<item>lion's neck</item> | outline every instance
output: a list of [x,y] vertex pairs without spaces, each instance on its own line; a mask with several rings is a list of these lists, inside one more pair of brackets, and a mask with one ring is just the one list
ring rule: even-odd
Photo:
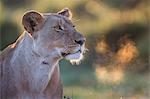
[[[57,65],[59,60],[57,58],[53,57],[53,52],[47,57],[43,57],[39,55],[37,54],[39,53],[34,52],[33,47],[33,40],[31,36],[27,33],[25,33],[19,42],[17,46],[13,56],[11,60],[11,65],[15,68],[22,68],[23,70],[15,72],[16,77],[19,77],[16,79],[18,79],[17,83],[21,83],[20,79],[25,79],[29,83],[29,87],[30,91],[37,92],[43,92],[46,88],[52,76],[54,70]],[[20,74],[24,74],[23,76]],[[13,65],[14,64],[16,65]]]

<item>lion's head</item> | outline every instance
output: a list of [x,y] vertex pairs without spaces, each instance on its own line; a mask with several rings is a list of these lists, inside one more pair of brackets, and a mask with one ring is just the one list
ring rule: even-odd
[[41,13],[34,11],[30,11],[28,12],[23,16],[22,23],[25,29],[28,33],[30,33],[33,38],[34,42],[34,48],[35,52],[43,56],[46,56],[53,51],[57,51],[57,54],[64,58],[71,61],[72,62],[78,62],[83,58],[83,54],[85,51],[85,39],[83,35],[76,30],[71,20],[72,15],[69,9],[66,8],[61,11],[57,13]]

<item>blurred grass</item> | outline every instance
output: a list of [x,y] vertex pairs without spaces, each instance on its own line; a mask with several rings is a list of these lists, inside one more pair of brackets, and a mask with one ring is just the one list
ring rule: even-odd
[[[150,8],[148,0],[94,0],[23,0],[19,2],[4,0],[0,0],[0,12],[2,13],[0,17],[0,44],[1,50],[11,43],[15,41],[17,38],[24,30],[21,24],[21,20],[22,16],[26,11],[31,10],[36,10],[40,12],[57,12],[63,8],[66,7],[70,8],[73,13],[73,22],[76,26],[77,30],[81,31],[87,38],[87,42],[86,46],[88,47],[89,51],[86,55],[84,61],[78,66],[71,66],[71,64],[65,60],[60,61],[61,74],[64,86],[64,94],[69,96],[75,99],[148,99],[150,96],[150,92],[149,88],[150,84],[149,80],[149,62],[148,64],[149,56],[149,24],[150,16],[149,12]],[[117,66],[108,66],[108,64],[111,64],[113,55],[115,56],[117,52],[120,48],[120,40],[126,35],[130,40],[134,42],[139,54],[134,60],[127,64],[127,68],[123,68],[123,75],[122,80],[115,83],[111,82],[107,82],[97,79],[100,77],[95,73],[96,69],[95,64],[102,65],[109,71],[103,73],[108,75],[110,80],[114,79],[114,75],[110,75],[112,69],[117,69]],[[104,38],[106,38],[106,42],[110,51],[110,52],[103,54],[96,51],[96,45]],[[117,77],[120,75],[116,75]],[[104,76],[104,80],[106,79]]]
[[[71,64],[65,61],[61,61],[60,65],[61,69],[61,72],[64,85],[64,94],[73,98],[74,99],[121,99],[121,97],[124,99],[148,99],[149,97],[149,91],[150,85],[149,87],[150,82],[148,81],[149,79],[149,74],[145,73],[139,74],[140,73],[124,72],[124,75],[123,80],[118,83],[108,82],[98,81],[96,76],[95,73],[94,68],[88,69],[86,69],[82,70],[82,65],[85,63],[83,63],[81,66],[81,67],[75,66],[70,66]],[[114,79],[113,76],[110,76],[110,79]]]
[[[76,75],[72,74],[69,73],[70,76],[69,77],[63,74],[63,72],[62,71],[62,76],[66,78],[63,78],[64,82],[65,83],[72,81],[73,80],[69,78],[72,77],[77,80],[74,81],[73,79],[74,84],[67,86],[69,85],[65,85],[64,90],[65,95],[71,96],[74,99],[121,99],[119,98],[123,97],[123,99],[148,99],[149,97],[149,86],[146,85],[149,85],[149,82],[146,80],[149,79],[148,75],[131,74],[129,73],[126,74],[124,80],[118,84],[114,84],[108,83],[97,82],[95,79],[93,83],[93,80],[91,74],[88,72],[85,73],[89,74],[91,75],[86,75],[89,77],[84,79],[83,80],[83,76]],[[80,75],[85,75],[82,73],[80,73]],[[89,81],[85,83],[85,80]],[[91,81],[93,84],[90,83],[90,79]],[[65,80],[68,79],[69,81]],[[94,72],[93,73],[94,75]],[[81,80],[78,80],[79,79]]]

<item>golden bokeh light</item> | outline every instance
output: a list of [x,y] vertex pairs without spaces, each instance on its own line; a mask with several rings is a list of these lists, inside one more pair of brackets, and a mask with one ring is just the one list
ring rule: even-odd
[[123,72],[121,69],[118,69],[110,70],[105,67],[102,67],[98,66],[95,70],[95,72],[99,82],[106,83],[115,84],[119,84],[123,79],[123,75],[124,77]]
[[122,64],[126,64],[130,62],[135,58],[137,57],[138,53],[138,51],[136,47],[134,42],[130,40],[127,39],[125,42],[125,44],[122,44],[120,49],[118,51],[115,56],[115,59],[116,63]]
[[102,41],[98,42],[95,49],[97,50],[95,51],[102,54],[106,54],[109,50],[109,48],[106,42],[104,41],[106,40],[100,40]]

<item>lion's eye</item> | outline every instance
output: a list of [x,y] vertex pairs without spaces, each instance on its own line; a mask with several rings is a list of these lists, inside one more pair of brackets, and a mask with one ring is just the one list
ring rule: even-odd
[[55,28],[58,30],[64,30],[64,28],[59,25]]
[[63,29],[59,24],[58,28],[59,30],[63,30]]
[[72,26],[75,27],[75,25]]
[[59,31],[63,31],[64,30],[63,27],[62,27],[59,25],[55,26],[54,25],[54,29],[59,32]]

